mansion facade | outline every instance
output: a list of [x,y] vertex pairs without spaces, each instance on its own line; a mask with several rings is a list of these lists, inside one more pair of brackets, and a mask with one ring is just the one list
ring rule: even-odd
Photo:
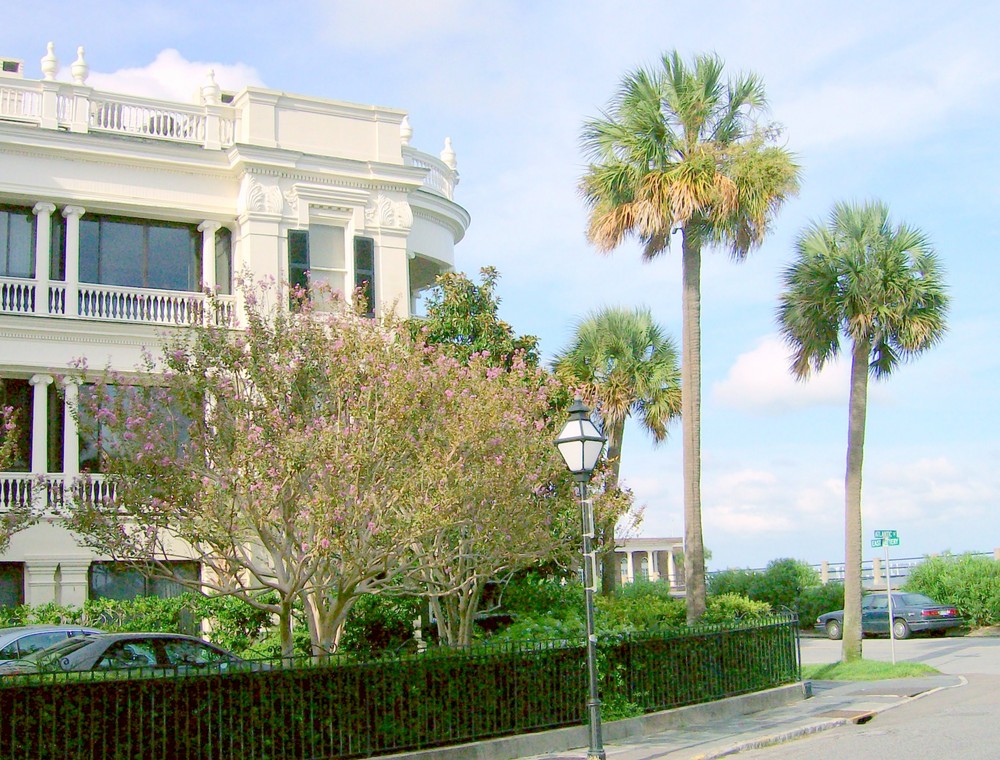
[[[47,507],[77,483],[81,472],[99,472],[96,448],[80,437],[72,413],[78,388],[61,380],[76,361],[84,357],[91,368],[130,371],[140,364],[143,347],[155,347],[165,331],[180,329],[193,319],[224,321],[242,311],[235,279],[300,284],[319,281],[347,295],[361,289],[372,313],[410,315],[421,293],[454,265],[454,250],[470,223],[469,214],[453,200],[459,172],[449,140],[438,156],[411,147],[412,131],[404,111],[252,88],[223,93],[210,72],[192,104],[97,91],[86,84],[88,69],[82,47],[68,69],[72,81],[60,80],[60,64],[50,43],[38,80],[25,75],[23,60],[0,59],[0,404],[17,409],[19,442],[14,460],[0,476],[0,512],[26,500]],[[83,547],[51,517],[13,536],[0,561],[0,604],[79,604],[89,597],[166,593],[170,590]],[[206,293],[218,294],[211,310]]]

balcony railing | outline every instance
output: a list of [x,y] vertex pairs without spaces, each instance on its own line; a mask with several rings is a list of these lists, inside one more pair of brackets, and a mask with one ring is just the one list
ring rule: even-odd
[[0,119],[20,121],[51,129],[67,129],[74,132],[103,132],[201,145],[207,148],[230,147],[235,143],[237,112],[231,105],[188,105],[118,94],[98,93],[88,87],[69,83],[11,79],[0,80]]
[[75,284],[76,294],[75,304],[71,295],[67,304],[67,284],[63,282],[47,282],[43,289],[47,291],[47,297],[39,298],[39,283],[32,279],[0,278],[0,313],[28,314],[162,325],[184,325],[197,322],[223,326],[232,324],[236,299],[232,296],[216,296],[213,309],[213,301],[202,293],[125,287],[85,283]]
[[68,477],[57,474],[38,475],[27,473],[0,473],[0,512],[23,510],[33,508],[48,513],[56,512],[64,506],[68,492],[74,500],[87,502],[102,501],[112,496],[112,486],[100,475],[92,475],[85,478]]
[[420,152],[408,147],[403,147],[403,154],[404,164],[429,170],[423,182],[425,188],[450,200],[453,199],[455,186],[457,182],[457,173],[441,160],[428,154]]

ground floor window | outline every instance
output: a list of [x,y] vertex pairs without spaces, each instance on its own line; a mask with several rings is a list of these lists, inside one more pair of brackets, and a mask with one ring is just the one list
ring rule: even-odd
[[0,562],[0,608],[21,606],[24,602],[24,564],[16,562]]
[[[172,598],[193,590],[177,580],[153,577],[147,568],[140,563],[103,561],[91,562],[89,573],[89,599],[102,599],[128,600],[140,597]],[[170,568],[176,579],[186,581],[200,581],[200,564],[192,561],[169,561],[161,564]]]

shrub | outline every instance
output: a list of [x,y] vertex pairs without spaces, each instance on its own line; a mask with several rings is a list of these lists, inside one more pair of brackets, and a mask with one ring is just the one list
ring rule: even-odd
[[626,584],[618,594],[608,597],[599,597],[597,601],[597,628],[600,633],[639,632],[658,629],[684,627],[686,614],[684,601],[673,597],[656,587],[666,588],[667,584],[647,583]]
[[816,570],[803,561],[785,558],[774,560],[768,564],[763,573],[756,574],[751,585],[749,598],[768,602],[776,612],[785,608],[797,612],[799,608],[799,600],[806,590],[820,585],[820,577]]
[[844,587],[842,582],[830,582],[826,584],[814,587],[805,590],[799,599],[797,611],[801,627],[813,627],[817,617],[823,613],[844,609]]
[[1000,564],[991,558],[969,554],[949,555],[929,558],[912,570],[905,585],[906,590],[925,594],[940,603],[954,605],[962,616],[972,625],[982,626],[1000,624]]
[[271,614],[233,596],[203,596],[197,598],[198,613],[207,620],[209,630],[207,637],[214,643],[238,655],[248,652],[250,657],[261,656],[251,651],[254,647],[267,638],[273,625]]
[[502,592],[501,599],[501,609],[515,618],[526,615],[559,616],[582,608],[584,601],[583,586],[577,581],[532,571],[512,578],[507,583]]
[[771,605],[766,602],[752,600],[746,597],[731,593],[712,596],[708,598],[706,611],[699,622],[709,624],[720,623],[742,619],[748,619],[764,617],[772,612]]
[[757,572],[746,569],[734,569],[730,568],[710,574],[707,578],[707,591],[709,595],[737,594],[748,598]]
[[[364,657],[377,656],[387,652],[395,653],[413,638],[413,621],[420,616],[422,600],[414,597],[388,597],[371,594],[364,594],[358,598],[351,610],[340,643],[340,651],[354,653]],[[429,632],[424,629],[424,636]]]

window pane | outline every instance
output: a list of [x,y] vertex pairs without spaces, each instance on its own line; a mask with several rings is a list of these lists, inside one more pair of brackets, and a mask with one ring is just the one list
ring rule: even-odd
[[289,230],[287,239],[289,268],[289,282],[291,286],[298,286],[305,290],[308,290],[308,282],[307,273],[309,269],[309,238],[308,231],[302,230]]
[[34,634],[21,638],[18,643],[20,656],[24,656],[46,648],[66,638],[66,632],[49,632],[45,633]]
[[63,396],[55,383],[48,385],[48,403],[47,407],[48,417],[47,421],[48,429],[47,439],[48,447],[47,459],[49,472],[63,472],[63,443],[65,412],[65,406]]
[[215,248],[216,258],[216,283],[219,294],[228,295],[232,293],[232,235],[230,229],[222,228],[216,232]]
[[330,269],[345,270],[345,228],[327,225],[312,224],[309,230],[309,244],[310,266],[315,269]]
[[99,264],[98,275],[102,284],[132,287],[143,287],[145,283],[144,273],[143,226],[136,223],[105,219],[101,221]]
[[24,603],[24,564],[17,562],[1,562],[0,567],[0,607],[15,607]]
[[19,277],[29,278],[34,276],[33,268],[34,260],[34,216],[30,209],[14,208],[0,208],[0,276]]
[[79,221],[79,278],[81,282],[92,283],[99,283],[100,238],[101,224],[97,219],[84,218]]
[[148,242],[148,268],[147,287],[161,289],[192,291],[196,290],[200,281],[201,235],[195,228],[184,226],[164,226],[147,226]]
[[50,269],[49,276],[51,280],[65,281],[65,219],[57,212],[52,214],[50,228]]
[[0,406],[11,406],[16,410],[17,444],[13,461],[6,466],[6,471],[15,472],[30,472],[33,411],[33,392],[28,380],[22,379],[1,378],[0,383]]
[[145,595],[145,579],[142,574],[128,563],[100,562],[92,562],[89,571],[90,587],[90,598],[104,598],[122,600],[128,600]]

